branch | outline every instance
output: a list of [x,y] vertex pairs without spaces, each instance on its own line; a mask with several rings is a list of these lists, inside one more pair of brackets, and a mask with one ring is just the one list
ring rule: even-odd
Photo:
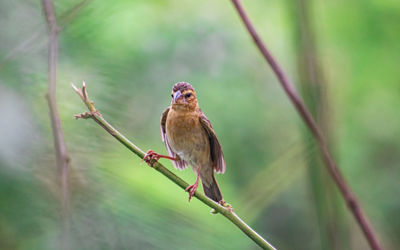
[[[75,115],[76,120],[80,118],[86,119],[90,118],[92,119],[132,152],[142,159],[146,154],[138,147],[130,141],[106,121],[95,107],[93,102],[88,97],[85,83],[83,83],[82,89],[78,89],[75,85],[71,84],[73,88],[80,97],[89,110],[90,111]],[[203,195],[199,191],[195,191],[195,197],[206,205],[213,209],[216,213],[220,213],[234,224],[258,245],[264,249],[276,249],[249,226],[238,216],[234,213],[232,208],[222,206]],[[153,168],[162,174],[184,190],[190,185],[173,173],[160,163],[159,162],[155,162],[152,167]]]
[[346,202],[348,207],[352,213],[362,230],[372,249],[382,249],[375,234],[358,201],[342,175],[328,149],[321,131],[307,108],[304,104],[294,87],[294,86],[270,52],[264,44],[248,17],[239,0],[231,0],[245,26],[250,35],[263,56],[272,69],[289,98],[314,137],[320,149],[326,167],[341,193],[343,198]]
[[[68,175],[70,158],[66,146],[61,126],[60,118],[58,113],[56,99],[56,75],[58,52],[58,27],[54,9],[52,0],[42,0],[42,4],[48,28],[48,74],[48,91],[46,95],[48,103],[53,134],[54,144],[56,155],[57,167],[60,175],[61,185],[61,196],[62,214],[65,232],[64,244],[67,244],[66,238],[68,238],[69,226],[68,214],[69,208],[69,204]],[[67,249],[67,245],[63,246]]]

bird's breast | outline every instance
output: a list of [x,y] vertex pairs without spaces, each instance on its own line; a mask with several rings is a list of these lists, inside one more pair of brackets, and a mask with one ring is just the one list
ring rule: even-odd
[[166,126],[166,134],[169,145],[174,152],[180,156],[180,158],[184,160],[194,167],[198,165],[208,164],[210,160],[210,149],[208,137],[205,131],[199,121],[199,115],[195,112],[178,112],[171,110],[167,117]]

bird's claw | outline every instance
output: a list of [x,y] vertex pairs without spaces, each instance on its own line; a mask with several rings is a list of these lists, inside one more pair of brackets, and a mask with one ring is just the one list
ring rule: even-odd
[[231,205],[223,200],[222,199],[219,203],[220,205],[227,209],[231,212],[233,212],[233,208],[232,205]]
[[148,150],[142,160],[143,161],[145,161],[148,165],[152,167],[154,163],[160,159],[160,155],[155,152],[152,150]]
[[198,186],[198,183],[197,182],[193,184],[188,186],[185,190],[187,192],[189,192],[189,203],[192,197],[193,197]]
[[[226,209],[230,212],[234,212],[233,209],[233,207],[228,203],[223,200],[222,200],[217,203]],[[218,214],[218,211],[217,210],[213,208],[214,209],[211,209],[210,213],[213,214]]]

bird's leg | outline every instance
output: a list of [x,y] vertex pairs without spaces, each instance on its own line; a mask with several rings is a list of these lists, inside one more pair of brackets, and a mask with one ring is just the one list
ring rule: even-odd
[[174,158],[169,156],[163,155],[157,153],[152,150],[148,150],[142,160],[143,161],[145,161],[149,166],[153,166],[154,162],[158,161],[161,158],[163,158],[178,161],[176,160],[180,160],[178,158]]
[[200,173],[201,166],[199,166],[197,170],[197,173],[196,180],[194,184],[188,186],[185,190],[187,192],[189,192],[189,203],[192,197],[193,197],[196,190],[198,186]]

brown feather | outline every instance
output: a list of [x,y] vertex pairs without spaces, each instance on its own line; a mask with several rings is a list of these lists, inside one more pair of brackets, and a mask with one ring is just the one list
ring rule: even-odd
[[223,153],[222,148],[209,120],[205,115],[204,113],[200,111],[201,113],[200,118],[199,116],[200,123],[203,127],[207,133],[209,138],[210,144],[210,152],[212,163],[214,170],[218,173],[224,173],[226,168],[224,157]]
[[215,179],[214,174],[211,174],[212,178],[210,182],[211,183],[206,183],[205,180],[202,179],[203,188],[204,192],[208,197],[217,202],[219,202],[224,199],[223,198],[221,192],[217,183]]
[[[161,127],[160,125],[161,135],[162,141],[164,142],[168,152],[168,155],[174,158],[179,158],[179,156],[173,152],[169,145],[168,141],[166,137],[166,123],[167,117],[170,109],[169,107],[162,113],[161,120]],[[183,160],[180,160],[176,161],[172,161],[172,162],[175,167],[175,168],[183,170],[184,169],[187,167],[187,163]]]
[[180,82],[176,83],[173,87],[173,92],[177,92],[178,90],[182,92],[185,90],[189,89],[194,91],[194,89],[191,84],[190,84],[186,82]]

